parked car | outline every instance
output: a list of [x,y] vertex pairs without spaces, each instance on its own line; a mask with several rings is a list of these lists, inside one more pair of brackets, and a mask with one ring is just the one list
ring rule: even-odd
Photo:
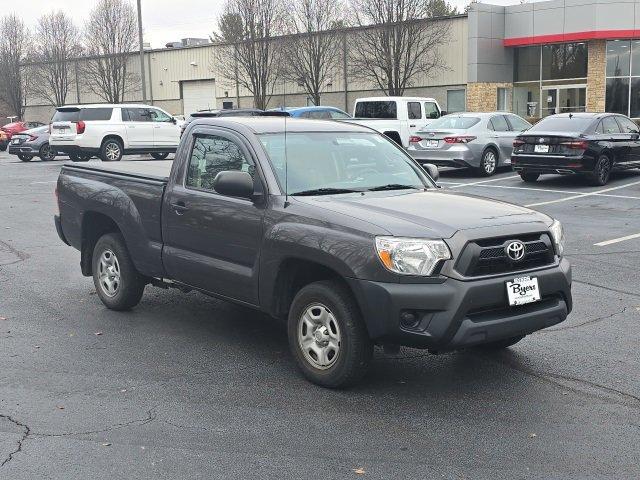
[[371,97],[356,99],[354,107],[354,119],[347,121],[367,126],[386,135],[400,145],[408,148],[410,137],[423,128],[446,113],[442,111],[437,101],[433,98],[415,97]]
[[66,106],[57,108],[52,120],[50,142],[55,151],[69,155],[72,161],[85,161],[96,154],[104,161],[120,161],[123,155],[148,153],[157,159],[164,159],[171,153],[175,152],[180,139],[180,128],[176,119],[165,111],[157,107],[137,104],[100,104],[96,105]]
[[51,161],[55,159],[56,154],[51,148],[49,144],[49,126],[44,126],[14,134],[9,145],[9,154],[17,155],[19,159],[25,162],[31,161],[33,157],[38,156],[43,161]]
[[337,120],[342,120],[352,118],[349,114],[335,107],[327,106],[305,106],[303,107],[290,107],[271,109],[267,112],[282,112],[289,115],[290,117],[299,118],[314,119]]
[[226,117],[251,116],[258,116],[262,114],[264,110],[252,108],[240,108],[238,109],[217,109],[203,110],[195,112],[188,116],[181,126],[181,135],[192,121],[198,118]]
[[604,185],[608,182],[612,171],[636,168],[640,168],[640,131],[635,123],[625,115],[604,113],[564,113],[544,118],[525,133],[518,136],[514,141],[514,148],[512,158],[512,166],[525,182],[535,182],[541,174],[583,175],[594,185]]
[[461,113],[445,115],[410,137],[408,150],[412,157],[420,163],[428,163],[440,166],[471,168],[480,176],[492,176],[499,166],[510,165],[514,139],[517,135],[531,127],[530,123],[517,115],[501,112],[489,113]]
[[4,131],[7,137],[7,140],[11,140],[11,139],[14,134],[23,132],[27,130],[43,126],[46,124],[36,121],[17,121],[5,125],[0,128],[3,132]]
[[312,381],[329,388],[353,384],[367,371],[374,343],[396,350],[398,345],[410,345],[441,352],[476,346],[497,350],[515,344],[526,335],[563,321],[572,308],[570,264],[564,256],[561,224],[544,214],[514,205],[442,190],[396,143],[368,128],[344,122],[272,118],[208,118],[195,120],[186,131],[174,161],[92,165],[71,164],[63,166],[57,184],[59,214],[54,219],[61,240],[80,250],[82,274],[93,277],[98,297],[110,310],[127,310],[138,304],[147,284],[197,290],[268,313],[287,322],[290,349],[302,372]]
[[0,129],[0,151],[4,151],[7,149],[9,141],[7,135],[4,131]]

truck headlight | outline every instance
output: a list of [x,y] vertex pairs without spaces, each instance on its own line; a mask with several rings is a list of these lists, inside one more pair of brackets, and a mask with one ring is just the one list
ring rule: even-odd
[[549,228],[555,247],[557,253],[560,257],[563,254],[565,241],[564,233],[562,225],[559,221],[555,219]]
[[432,274],[440,261],[451,259],[451,253],[446,243],[442,240],[434,240],[394,237],[376,237],[376,248],[378,256],[385,267],[389,270],[396,273],[406,275],[411,275],[428,276]]

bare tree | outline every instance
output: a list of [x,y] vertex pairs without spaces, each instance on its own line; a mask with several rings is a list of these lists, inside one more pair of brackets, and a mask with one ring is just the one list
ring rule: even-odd
[[85,37],[87,60],[83,62],[84,73],[89,89],[105,101],[111,103],[121,103],[126,95],[140,85],[140,77],[128,70],[128,61],[131,53],[139,48],[136,13],[132,5],[124,0],[100,0],[91,12],[85,30]]
[[405,89],[411,86],[417,74],[428,75],[440,68],[447,68],[438,48],[447,41],[448,35],[446,22],[425,19],[429,16],[429,2],[422,0],[351,0],[353,14],[358,25],[364,28],[358,32],[350,45],[353,52],[349,60],[353,76],[368,79],[373,78],[378,87],[390,96],[403,95]]
[[229,83],[237,81],[240,86],[246,88],[253,95],[255,107],[263,109],[267,107],[275,86],[278,71],[276,44],[273,37],[283,33],[283,0],[227,0],[222,14],[218,22],[218,30],[222,33],[214,35],[217,42],[230,42],[226,47],[214,49],[213,58],[214,67]]
[[16,14],[11,14],[4,17],[0,22],[0,97],[11,109],[13,113],[21,119],[24,113],[26,94],[26,82],[21,69],[21,63],[25,61],[30,47],[31,36],[23,21]]
[[47,100],[52,106],[60,106],[65,104],[68,93],[75,80],[75,76],[71,66],[71,60],[81,53],[79,30],[68,15],[62,11],[43,15],[37,22],[35,43],[34,58],[39,64],[32,66],[33,79],[31,79],[29,91],[43,99]]
[[283,53],[285,58],[283,73],[288,80],[298,83],[312,99],[315,105],[320,105],[321,90],[330,82],[342,61],[342,37],[335,29],[342,24],[344,5],[340,0],[296,0],[295,4],[290,9],[290,22],[293,30],[297,35],[289,37],[284,41]]

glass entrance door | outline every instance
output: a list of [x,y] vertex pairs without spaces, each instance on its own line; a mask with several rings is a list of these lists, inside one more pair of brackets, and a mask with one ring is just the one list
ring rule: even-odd
[[574,85],[569,86],[559,86],[543,87],[541,90],[541,116],[545,117],[552,114],[561,113],[582,112],[586,111],[586,86]]

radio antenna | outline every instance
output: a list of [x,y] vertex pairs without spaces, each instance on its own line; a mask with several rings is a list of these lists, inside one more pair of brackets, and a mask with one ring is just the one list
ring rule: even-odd
[[284,209],[289,205],[288,196],[288,168],[287,145],[287,118],[288,114],[285,112],[284,119],[284,149],[285,171],[285,196]]

